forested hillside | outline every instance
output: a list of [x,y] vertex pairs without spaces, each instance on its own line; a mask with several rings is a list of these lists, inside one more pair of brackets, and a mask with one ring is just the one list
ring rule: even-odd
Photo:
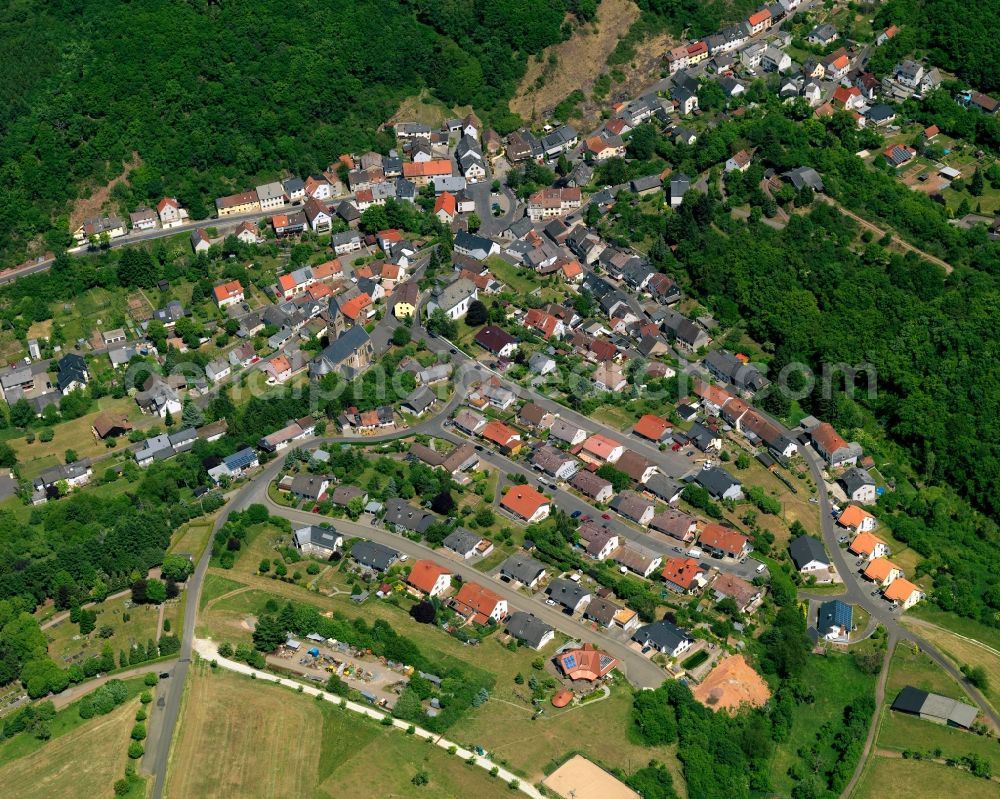
[[878,11],[877,20],[884,26],[894,24],[902,28],[901,34],[886,47],[888,57],[904,56],[914,50],[927,53],[930,62],[956,74],[981,91],[990,92],[1000,89],[1000,71],[996,68],[1000,60],[1000,8],[995,0],[891,0]]
[[135,152],[143,164],[113,197],[133,203],[154,202],[165,194],[177,195],[196,218],[207,214],[214,196],[253,185],[254,177],[273,178],[282,167],[303,175],[324,168],[344,149],[375,145],[376,130],[396,109],[401,98],[428,86],[446,104],[475,105],[502,131],[514,125],[504,102],[523,73],[529,55],[562,38],[567,0],[414,0],[410,3],[379,0],[260,0],[209,5],[202,0],[169,4],[96,0],[57,3],[19,3],[18,13],[8,13],[0,30],[0,63],[9,79],[0,93],[0,227],[4,232],[0,262],[18,261],[30,239],[45,233],[49,247],[67,244],[67,208],[83,186],[103,186]]

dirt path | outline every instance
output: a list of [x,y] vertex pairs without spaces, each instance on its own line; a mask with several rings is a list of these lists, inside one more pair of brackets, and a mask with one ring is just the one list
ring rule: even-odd
[[[40,625],[40,629],[44,631],[64,621],[69,618],[70,611],[64,611],[59,613]],[[108,601],[124,597],[130,595],[131,589],[127,589],[118,592],[107,597],[102,601]],[[99,603],[92,601],[81,605],[81,608],[87,608]]]
[[171,669],[175,661],[157,661],[130,668],[126,670],[95,678],[67,689],[60,694],[49,697],[58,711],[104,684],[111,679],[123,680],[153,672],[161,672]]
[[852,795],[864,772],[870,759],[875,756],[874,746],[880,727],[886,687],[892,656],[898,640],[890,633],[887,642],[886,650],[875,693],[875,709],[863,750],[851,779],[841,794],[839,799],[849,799]]
[[209,600],[201,610],[202,613],[211,609],[214,605],[220,601],[253,589],[255,587],[247,584],[242,587],[231,591]]
[[[945,261],[918,248],[903,239],[896,234],[892,233],[891,241],[905,251],[912,252],[945,270],[949,275],[955,269]],[[841,213],[855,221],[864,228],[877,235],[881,238],[885,236],[887,231],[877,226],[844,207],[837,201],[825,195],[817,195],[821,199],[837,208]]]
[[964,636],[928,621],[912,616],[908,616],[904,618],[906,624],[913,624],[938,630],[963,640],[973,645],[983,649],[1000,658],[1000,651],[976,639]]

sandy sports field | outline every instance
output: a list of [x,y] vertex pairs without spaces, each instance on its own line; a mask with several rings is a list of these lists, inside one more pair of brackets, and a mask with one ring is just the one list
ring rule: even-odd
[[640,795],[611,775],[590,761],[579,755],[575,755],[546,778],[543,783],[546,787],[565,799],[640,799]]

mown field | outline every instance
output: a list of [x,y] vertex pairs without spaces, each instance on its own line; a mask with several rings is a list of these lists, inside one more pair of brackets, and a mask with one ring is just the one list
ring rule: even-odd
[[[192,671],[171,759],[166,795],[172,799],[232,799],[238,797],[299,797],[303,795],[365,799],[421,794],[446,799],[473,796],[490,799],[511,795],[508,786],[438,748],[394,730],[387,729],[324,702],[294,695],[288,690],[202,665]],[[427,774],[428,784],[417,789],[411,781],[419,771]]]
[[908,799],[940,799],[945,796],[965,799],[985,799],[1000,796],[1000,786],[975,777],[966,772],[930,762],[878,757],[865,773],[854,794],[854,799],[883,799],[888,795],[904,797]]

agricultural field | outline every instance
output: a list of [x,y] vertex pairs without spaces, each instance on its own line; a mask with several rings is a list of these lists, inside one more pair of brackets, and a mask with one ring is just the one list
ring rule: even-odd
[[[4,758],[5,752],[0,749],[0,756],[5,762],[0,768],[0,785],[6,786],[5,794],[20,799],[51,799],[55,797],[112,797],[114,783],[124,775],[129,737],[139,703],[132,699],[105,716],[99,716],[58,737],[54,728],[52,739],[25,755],[9,761]],[[77,707],[73,706],[63,713],[79,717]],[[28,735],[22,734],[10,742],[17,743]]]
[[[172,799],[250,797],[349,796],[358,798],[413,795],[412,778],[419,772],[426,772],[428,795],[449,799],[473,795],[487,799],[510,795],[507,786],[434,746],[360,718],[328,703],[293,696],[287,689],[255,682],[245,677],[208,669],[204,664],[193,669],[170,762],[181,765],[169,771],[166,795]],[[230,712],[238,706],[243,712]]]
[[[127,608],[130,597],[126,595],[87,607],[97,613],[96,627],[87,636],[81,636],[79,625],[70,622],[68,618],[44,631],[49,641],[49,655],[61,666],[67,666],[75,662],[81,662],[95,655],[99,655],[105,643],[110,643],[117,658],[119,651],[130,649],[133,644],[140,644],[145,647],[148,640],[155,637],[159,610],[156,605],[144,605]],[[109,628],[112,634],[102,637],[102,633],[108,633],[104,628]]]
[[851,654],[829,654],[824,657],[810,656],[806,668],[801,677],[802,684],[814,687],[815,702],[797,705],[793,713],[792,737],[777,746],[772,765],[772,774],[774,789],[778,795],[788,796],[795,784],[787,774],[789,767],[800,759],[797,750],[812,743],[822,726],[830,722],[838,723],[841,719],[845,706],[860,696],[867,694],[873,695],[876,677],[862,672],[857,668]]
[[893,795],[904,796],[908,799],[939,799],[943,797],[961,797],[965,799],[985,799],[998,796],[1000,788],[964,771],[927,761],[916,761],[897,758],[875,757],[868,766],[854,794],[854,799],[885,799],[887,786],[891,786]]

